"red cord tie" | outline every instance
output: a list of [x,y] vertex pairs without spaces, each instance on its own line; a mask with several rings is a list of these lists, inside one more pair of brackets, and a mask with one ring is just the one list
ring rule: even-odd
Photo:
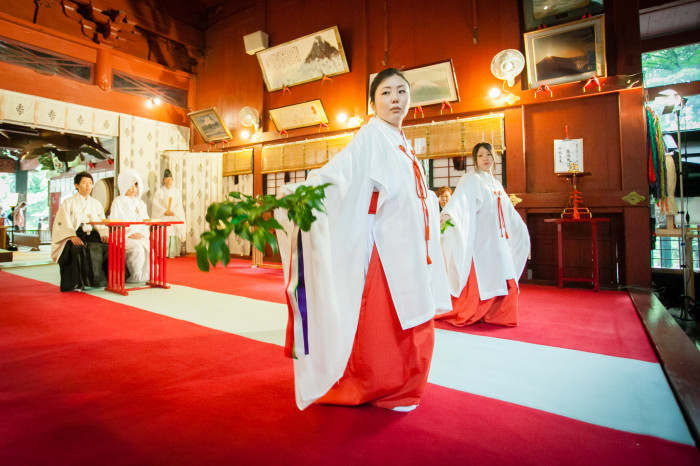
[[428,211],[426,202],[427,196],[427,187],[422,176],[422,172],[416,158],[414,150],[412,148],[410,156],[403,145],[399,145],[399,147],[406,156],[411,160],[414,173],[415,182],[415,186],[417,197],[421,200],[421,204],[423,213],[425,229],[426,249],[426,259],[428,264],[432,264],[432,260],[429,256],[428,249],[428,243],[430,238],[429,219]]
[[421,105],[414,107],[414,119],[417,118],[417,113],[420,112],[421,116],[421,118],[424,118],[424,112]]
[[443,112],[443,111],[446,107],[449,108],[451,114],[452,112],[452,108],[451,104],[447,101],[446,100],[442,102],[440,113],[442,116]]
[[594,84],[598,86],[598,91],[601,91],[601,84],[597,76],[591,76],[583,87],[583,91],[586,92],[586,89]]
[[537,98],[537,94],[538,94],[541,92],[549,92],[551,98],[553,95],[553,93],[548,85],[544,84],[541,84],[535,93],[535,98]]
[[500,193],[498,191],[494,191],[495,196],[496,195],[498,202],[499,227],[501,233],[501,237],[505,236],[506,239],[510,239],[509,238],[506,227],[502,206]]

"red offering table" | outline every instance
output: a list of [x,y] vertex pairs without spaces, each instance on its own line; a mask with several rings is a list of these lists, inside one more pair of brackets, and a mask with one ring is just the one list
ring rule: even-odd
[[[609,222],[610,218],[553,218],[551,219],[545,219],[544,222],[557,224],[558,254],[558,287],[563,289],[563,281],[569,281],[588,282],[592,283],[595,291],[599,291],[599,278],[598,261],[597,238],[597,222]],[[563,249],[562,226],[565,223],[591,223],[592,234],[593,278],[568,278],[563,276]]]
[[149,264],[150,271],[147,286],[129,288],[129,291],[155,287],[164,288],[170,288],[166,283],[167,230],[168,225],[183,224],[183,221],[150,221],[136,222],[107,221],[103,222],[90,222],[94,225],[103,225],[109,228],[108,285],[105,290],[124,295],[128,295],[125,286],[125,252],[126,228],[132,225],[148,225],[150,233]]

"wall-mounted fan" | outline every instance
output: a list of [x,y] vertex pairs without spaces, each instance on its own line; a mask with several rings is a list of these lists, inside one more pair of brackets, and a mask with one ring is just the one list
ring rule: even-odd
[[507,49],[498,53],[493,59],[491,63],[491,70],[494,76],[498,78],[507,81],[508,85],[512,87],[514,85],[515,77],[521,73],[524,67],[525,63],[524,57],[520,51],[513,49]]
[[259,115],[258,111],[252,107],[246,106],[240,110],[238,115],[239,121],[242,125],[247,126],[252,126],[257,133],[260,124]]

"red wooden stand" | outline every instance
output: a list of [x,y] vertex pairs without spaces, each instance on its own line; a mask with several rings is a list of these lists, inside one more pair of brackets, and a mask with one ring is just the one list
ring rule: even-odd
[[149,252],[149,280],[146,286],[128,288],[129,291],[155,287],[164,288],[170,288],[166,283],[167,230],[169,225],[185,223],[180,221],[156,221],[134,222],[108,222],[90,222],[93,224],[106,225],[109,229],[108,284],[105,290],[123,295],[128,295],[125,285],[125,234],[126,228],[132,225],[148,225],[150,245]]
[[[576,219],[570,218],[552,218],[550,219],[545,219],[544,223],[557,223],[558,254],[558,287],[563,289],[563,281],[589,282],[593,284],[594,291],[599,291],[599,276],[598,261],[597,238],[597,222],[609,222],[610,218],[580,218]],[[562,223],[587,223],[591,224],[592,234],[592,246],[593,274],[593,278],[575,278],[563,276],[563,248]]]

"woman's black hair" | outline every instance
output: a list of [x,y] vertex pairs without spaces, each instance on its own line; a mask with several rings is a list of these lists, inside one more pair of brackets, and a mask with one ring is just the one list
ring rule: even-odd
[[80,181],[84,178],[90,178],[93,182],[94,184],[94,180],[91,174],[85,171],[84,171],[77,173],[74,178],[74,184],[80,184]]
[[370,87],[370,102],[375,103],[375,95],[378,88],[381,83],[386,79],[392,76],[396,75],[402,78],[407,84],[410,90],[410,85],[408,81],[401,71],[395,68],[387,68],[376,75],[372,81]]
[[472,153],[473,162],[475,170],[479,170],[477,163],[477,155],[480,148],[484,148],[491,154],[495,162],[495,158],[493,148],[491,144],[486,142],[481,142],[476,144],[473,148]]

